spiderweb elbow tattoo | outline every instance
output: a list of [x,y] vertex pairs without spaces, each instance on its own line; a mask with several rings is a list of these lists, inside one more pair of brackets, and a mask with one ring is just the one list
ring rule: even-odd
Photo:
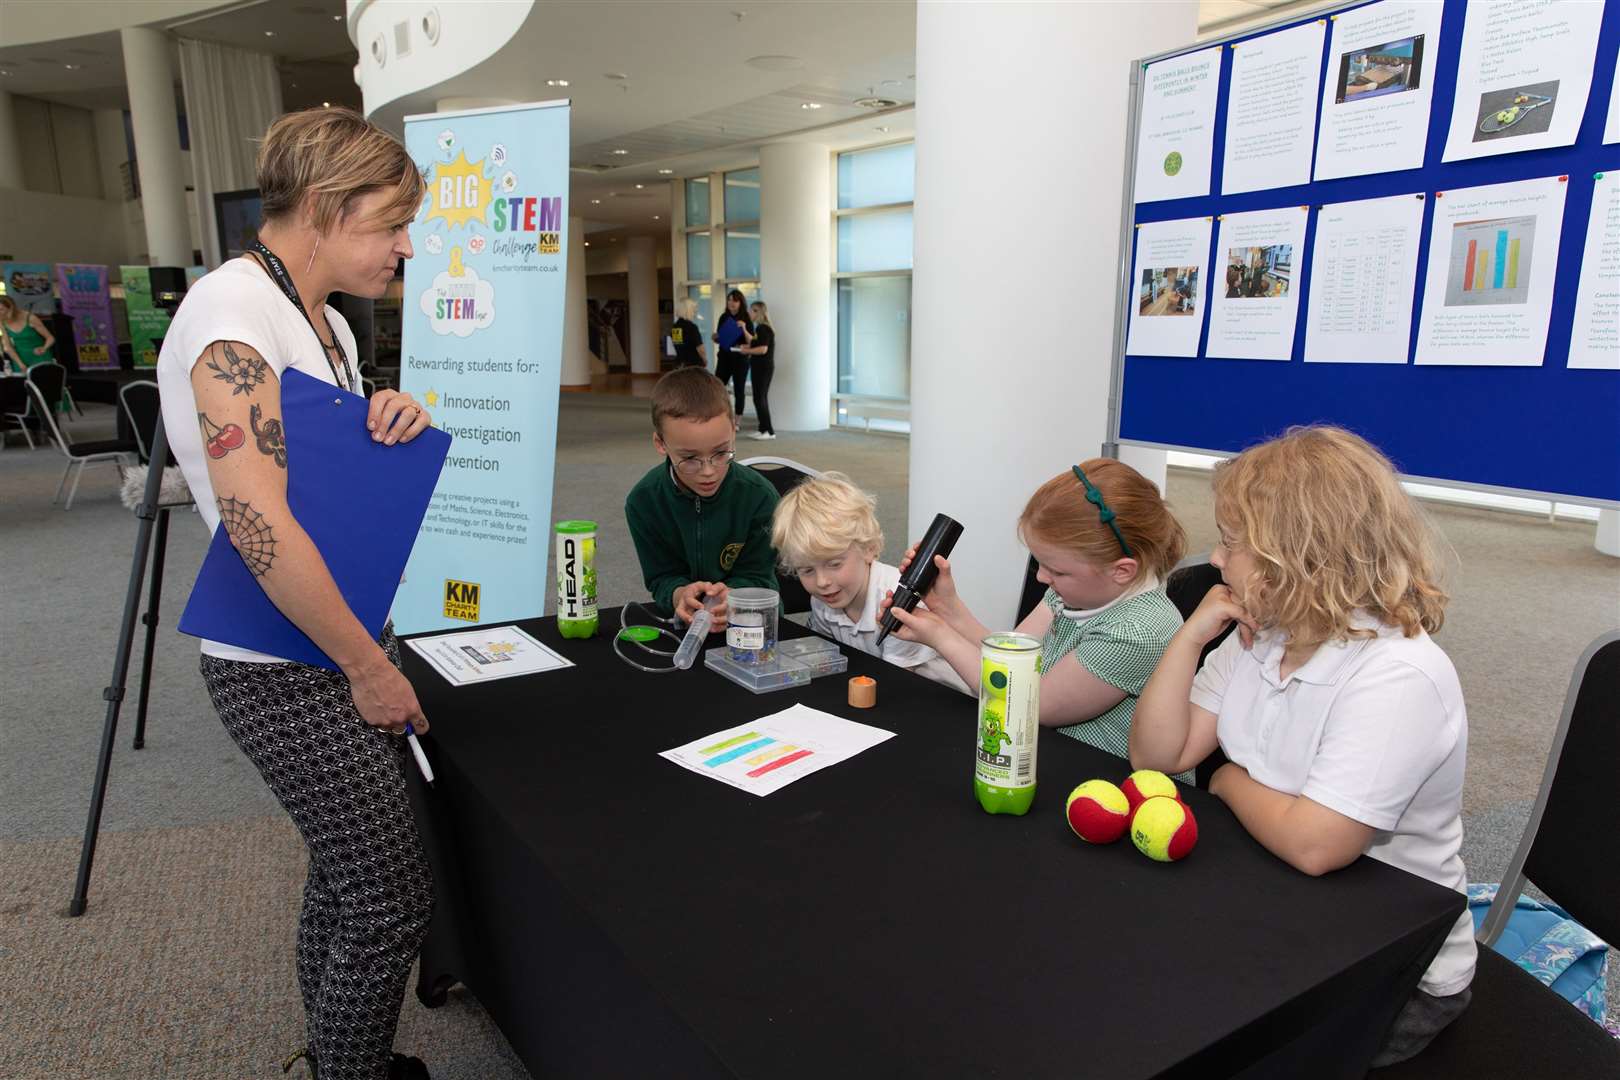
[[273,530],[261,514],[248,503],[226,496],[218,500],[221,523],[246,566],[255,577],[263,577],[272,567],[276,557],[276,540]]

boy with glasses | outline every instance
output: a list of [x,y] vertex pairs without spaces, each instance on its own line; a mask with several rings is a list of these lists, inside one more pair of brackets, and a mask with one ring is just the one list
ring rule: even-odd
[[730,587],[780,588],[775,573],[776,555],[770,544],[771,518],[779,497],[769,481],[751,468],[731,468],[738,428],[724,384],[703,368],[687,367],[665,374],[655,386],[652,397],[653,444],[665,461],[648,472],[628,494],[624,510],[646,584],[656,607],[688,621],[708,600],[713,604],[714,630],[724,629],[727,613],[725,599]]

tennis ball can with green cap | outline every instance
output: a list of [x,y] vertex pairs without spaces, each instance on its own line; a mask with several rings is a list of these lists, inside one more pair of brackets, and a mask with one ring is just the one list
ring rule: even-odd
[[987,813],[1021,815],[1028,812],[1035,795],[1039,721],[1040,639],[1010,632],[993,634],[983,640],[977,719],[974,791],[980,805]]
[[557,610],[559,632],[563,638],[589,638],[596,635],[599,626],[595,558],[597,522],[588,520],[570,520],[557,523],[554,528],[556,540]]

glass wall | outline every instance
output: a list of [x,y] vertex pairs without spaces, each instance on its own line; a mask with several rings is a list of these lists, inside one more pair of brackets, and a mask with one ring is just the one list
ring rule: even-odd
[[837,385],[834,397],[837,423],[908,430],[911,291],[915,144],[902,143],[838,155],[837,166],[836,250],[834,276],[837,314]]
[[723,309],[723,297],[732,287],[741,290],[750,301],[759,297],[761,235],[759,230],[761,199],[759,168],[754,167],[686,179],[684,183],[684,221],[677,226],[684,235],[685,273],[679,287],[699,305],[697,319],[707,338],[713,331],[713,320]]

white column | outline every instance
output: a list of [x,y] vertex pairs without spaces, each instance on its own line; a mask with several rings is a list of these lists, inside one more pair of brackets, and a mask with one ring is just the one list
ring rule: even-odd
[[1028,557],[1013,527],[1030,493],[1071,464],[1098,455],[1105,433],[1112,330],[1118,286],[1117,262],[1130,60],[1195,40],[1197,0],[1160,0],[1147,17],[1142,3],[920,3],[917,8],[917,88],[909,537],[917,540],[935,513],[946,512],[965,524],[965,533],[951,561],[961,592],[992,628],[1011,627]]
[[151,265],[183,267],[192,265],[192,243],[185,188],[190,181],[180,154],[174,73],[167,35],[147,27],[126,27],[120,30],[135,142],[147,243],[148,260]]
[[1594,545],[1598,552],[1611,556],[1620,557],[1620,510],[1604,508],[1600,509]]
[[128,158],[128,153],[121,111],[116,109],[98,109],[93,111],[93,121],[101,176],[102,196],[104,200],[122,204],[125,200],[121,167]]
[[589,388],[591,369],[587,330],[585,237],[584,218],[571,215],[568,222],[568,239],[567,274],[564,305],[562,347],[561,386]]
[[761,292],[776,332],[775,371],[770,393],[772,421],[778,430],[810,431],[827,429],[832,382],[832,361],[829,329],[831,285],[829,149],[825,145],[781,142],[763,145],[760,155],[761,195]]
[[651,236],[633,236],[628,239],[628,289],[631,369],[633,374],[656,374],[660,369],[658,290],[656,238]]
[[21,190],[25,188],[22,160],[14,109],[10,93],[0,89],[0,188],[16,189]]

